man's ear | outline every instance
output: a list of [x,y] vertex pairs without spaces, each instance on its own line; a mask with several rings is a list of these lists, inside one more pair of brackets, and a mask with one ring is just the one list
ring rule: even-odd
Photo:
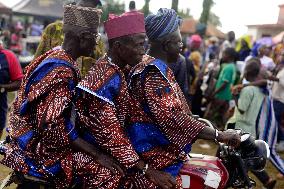
[[164,52],[168,52],[169,50],[169,42],[170,41],[166,40],[162,43],[162,48]]

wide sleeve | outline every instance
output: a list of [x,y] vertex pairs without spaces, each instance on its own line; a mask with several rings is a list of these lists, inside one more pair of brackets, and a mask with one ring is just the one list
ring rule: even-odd
[[[75,140],[78,138],[78,134],[75,128],[74,119],[72,121],[72,112],[74,112],[74,103],[73,105],[74,98],[75,78],[73,73],[71,69],[63,67],[58,67],[46,75],[41,81],[36,83],[31,86],[31,90],[28,95],[29,102],[33,104],[33,101],[40,100],[37,106],[37,111],[36,116],[39,130],[42,135],[42,140],[46,142],[44,143],[51,148],[58,146],[58,147],[62,147],[70,144],[70,142]],[[59,141],[54,141],[58,139]]]
[[[127,168],[131,168],[138,163],[139,158],[128,138],[125,133],[123,127],[122,123],[118,120],[117,114],[118,110],[112,105],[104,101],[89,93],[85,93],[85,100],[78,100],[77,104],[80,120],[91,134],[95,137],[96,142],[103,148],[108,151],[123,165]],[[89,103],[83,103],[87,101]]]
[[160,127],[161,131],[165,133],[165,134],[171,142],[181,150],[183,150],[187,145],[191,143],[195,140],[197,135],[202,131],[205,126],[204,124],[198,121],[189,115],[187,110],[184,107],[177,93],[171,85],[171,81],[166,80],[157,69],[150,69],[145,75],[144,90],[144,94],[146,99],[146,103],[155,121]]

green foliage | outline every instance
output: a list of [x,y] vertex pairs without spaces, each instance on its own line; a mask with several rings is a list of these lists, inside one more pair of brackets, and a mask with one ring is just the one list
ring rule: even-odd
[[207,26],[208,22],[210,15],[211,9],[214,4],[214,1],[212,0],[203,0],[203,10],[201,14],[200,21],[199,19],[200,23],[205,24],[206,24]]
[[125,6],[124,2],[121,2],[121,0],[105,0],[105,3],[102,8],[103,12],[101,20],[103,22],[107,20],[110,13],[111,14],[118,14],[116,15],[122,14],[125,10]]
[[190,9],[188,8],[185,10],[179,10],[178,13],[179,16],[184,19],[185,18],[192,18],[192,15],[190,15]]
[[171,8],[175,10],[177,12],[178,12],[178,8],[179,0],[172,0],[172,7]]
[[211,12],[211,9],[214,5],[215,4],[213,0],[203,0],[203,11],[202,11],[200,19],[199,18],[200,23],[204,24],[206,25],[210,23],[211,24],[215,26],[222,26],[221,21],[220,23],[220,19],[215,13]]
[[208,22],[209,23],[217,27],[218,26],[220,26],[221,28],[222,24],[219,17],[214,13],[212,12],[211,11]]
[[150,13],[149,6],[150,0],[145,0],[145,3],[142,10],[145,16],[149,15]]

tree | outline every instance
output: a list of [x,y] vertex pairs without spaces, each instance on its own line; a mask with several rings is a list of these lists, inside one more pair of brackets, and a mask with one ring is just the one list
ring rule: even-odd
[[125,4],[123,3],[119,0],[105,0],[105,4],[102,8],[103,12],[102,17],[102,22],[106,21],[108,18],[109,14],[118,14],[116,15],[122,14],[125,10]]
[[208,23],[209,23],[217,27],[218,26],[222,27],[220,26],[222,26],[220,19],[215,13],[211,12],[209,18]]
[[207,25],[209,20],[211,9],[214,4],[214,1],[212,0],[203,0],[203,11],[202,11],[200,19],[199,18],[200,23]]
[[175,10],[177,12],[178,12],[178,8],[179,0],[172,0],[172,7],[171,8]]
[[179,16],[184,19],[185,18],[192,18],[192,15],[190,15],[190,9],[188,8],[185,10],[179,10],[178,13]]
[[149,6],[150,0],[145,0],[145,5],[144,5],[142,10],[143,10],[144,15],[146,16],[150,14]]

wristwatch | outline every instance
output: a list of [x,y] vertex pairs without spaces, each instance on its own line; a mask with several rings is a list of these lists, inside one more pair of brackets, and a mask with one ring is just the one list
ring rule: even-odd
[[0,93],[4,93],[5,92],[5,88],[1,87],[0,89]]

